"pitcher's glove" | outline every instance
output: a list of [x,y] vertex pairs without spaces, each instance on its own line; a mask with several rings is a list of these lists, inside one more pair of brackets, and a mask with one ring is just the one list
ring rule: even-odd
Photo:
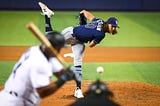
[[78,15],[79,20],[79,24],[82,25],[86,25],[87,23],[87,18],[85,17],[83,13],[79,13],[79,17]]
[[76,80],[74,72],[75,68],[74,67],[70,67],[69,65],[69,67],[65,69],[64,73],[56,82],[57,87],[59,87],[63,85],[66,81],[73,80],[73,79]]

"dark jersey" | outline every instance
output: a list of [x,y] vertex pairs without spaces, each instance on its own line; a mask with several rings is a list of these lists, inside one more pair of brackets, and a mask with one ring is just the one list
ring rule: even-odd
[[74,35],[79,41],[87,43],[89,40],[89,42],[93,40],[95,44],[96,43],[97,44],[101,42],[101,41],[105,36],[105,32],[101,30],[101,26],[104,22],[103,20],[98,18],[94,18],[91,23],[85,24],[87,25],[82,25],[74,27],[73,32]]

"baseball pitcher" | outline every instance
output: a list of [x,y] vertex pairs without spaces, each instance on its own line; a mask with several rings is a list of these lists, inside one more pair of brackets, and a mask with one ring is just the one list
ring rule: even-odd
[[[78,98],[82,98],[84,97],[81,90],[82,72],[82,61],[85,48],[85,43],[88,43],[89,41],[89,47],[93,47],[100,43],[104,38],[105,37],[105,33],[109,33],[113,35],[115,35],[117,32],[118,24],[118,20],[114,17],[110,17],[107,21],[103,21],[102,19],[94,17],[91,13],[85,10],[82,10],[79,14],[79,26],[73,26],[66,28],[61,32],[65,39],[65,41],[67,44],[71,44],[72,48],[72,51],[74,55],[74,59],[75,73],[76,77],[78,77],[78,79],[76,82],[76,89],[74,95],[74,96]],[[45,15],[46,31],[47,32],[52,32],[53,30],[50,21],[50,17],[55,14],[54,13],[53,11],[49,9],[46,5],[40,2],[39,3],[39,4],[42,10],[43,15]],[[87,23],[87,20],[91,21],[89,22],[91,23]]]

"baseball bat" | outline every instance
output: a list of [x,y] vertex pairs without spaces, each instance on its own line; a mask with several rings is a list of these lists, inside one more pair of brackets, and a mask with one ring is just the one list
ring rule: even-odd
[[55,56],[62,64],[66,69],[67,65],[65,61],[62,57],[57,51],[51,44],[49,41],[41,32],[33,22],[31,22],[27,24],[27,28],[37,37],[42,44],[47,45],[45,46],[51,50],[51,51]]

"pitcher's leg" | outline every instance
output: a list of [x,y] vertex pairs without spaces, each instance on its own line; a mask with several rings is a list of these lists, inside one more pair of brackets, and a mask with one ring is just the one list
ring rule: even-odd
[[51,24],[50,17],[49,19],[47,15],[45,15],[45,30],[46,34],[52,32],[53,32],[53,30]]
[[76,88],[75,95],[74,96],[78,98],[82,98],[83,96],[81,89],[82,74],[82,61],[85,48],[85,45],[82,43],[77,43],[79,44],[72,45],[72,49],[74,56],[74,62],[75,70],[75,74],[78,79],[76,82]]
[[45,30],[46,34],[52,32],[53,32],[53,31],[50,20],[51,16],[55,15],[54,14],[54,12],[47,7],[44,3],[40,2],[38,3],[41,9],[42,13],[42,15],[46,16],[45,17]]

